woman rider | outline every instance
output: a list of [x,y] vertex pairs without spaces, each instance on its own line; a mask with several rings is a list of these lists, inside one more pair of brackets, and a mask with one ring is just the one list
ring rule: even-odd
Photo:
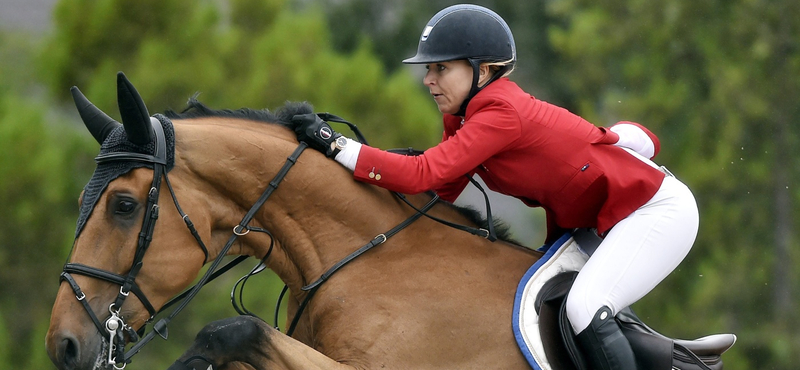
[[634,354],[613,317],[620,311],[643,297],[677,267],[692,247],[698,228],[698,212],[694,197],[685,185],[650,160],[659,152],[659,141],[649,130],[634,122],[621,122],[608,129],[597,127],[565,109],[539,100],[523,91],[506,77],[514,68],[516,53],[512,33],[504,20],[491,10],[475,5],[455,5],[440,11],[424,27],[415,56],[402,62],[412,64],[425,64],[427,72],[423,80],[443,116],[444,132],[442,142],[419,156],[412,157],[386,152],[343,137],[314,115],[294,116],[298,138],[353,171],[354,179],[404,193],[417,193],[434,189],[444,200],[454,201],[469,182],[465,175],[478,174],[491,189],[518,198],[528,205],[542,207],[546,210],[548,229],[547,242],[552,242],[566,230],[574,228],[596,228],[603,239],[578,275],[567,300],[566,312],[583,352],[594,369],[625,370],[636,369]]

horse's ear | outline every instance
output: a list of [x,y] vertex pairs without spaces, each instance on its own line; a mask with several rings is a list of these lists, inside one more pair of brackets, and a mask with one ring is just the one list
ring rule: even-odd
[[117,79],[118,104],[122,121],[124,127],[129,141],[138,145],[147,145],[152,139],[152,127],[149,113],[141,97],[135,88],[122,72],[118,72]]
[[71,92],[78,111],[85,125],[97,142],[102,145],[109,133],[121,124],[110,117],[90,102],[81,92],[76,86],[72,86]]

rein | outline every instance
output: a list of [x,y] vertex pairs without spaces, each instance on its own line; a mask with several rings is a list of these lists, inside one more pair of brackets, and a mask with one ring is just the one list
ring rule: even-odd
[[[301,142],[259,198],[239,223],[233,229],[233,233],[210,267],[196,285],[168,302],[159,311],[155,310],[135,282],[135,278],[142,266],[142,259],[152,239],[159,208],[158,204],[159,192],[162,179],[166,182],[175,205],[185,223],[208,259],[208,251],[190,219],[180,207],[166,171],[166,142],[162,125],[158,119],[150,118],[155,134],[156,148],[153,157],[136,153],[115,153],[111,155],[101,155],[96,158],[98,164],[113,161],[136,161],[152,163],[154,167],[154,176],[147,202],[142,229],[139,235],[136,253],[129,273],[124,277],[120,275],[93,267],[74,263],[66,263],[60,279],[68,282],[79,300],[101,334],[108,333],[109,339],[108,364],[117,369],[123,369],[134,355],[157,334],[166,340],[168,335],[167,326],[172,319],[187,306],[203,286],[248,257],[241,256],[218,270],[217,268],[238,237],[247,234],[251,229],[248,225],[257,212],[271,195],[306,148],[306,144]],[[120,291],[115,301],[109,307],[110,316],[103,325],[85,299],[85,295],[70,274],[80,274],[104,280],[121,286]],[[139,340],[139,336],[131,327],[126,324],[120,314],[120,308],[131,291],[138,297],[150,314],[149,322],[160,312],[177,302],[181,303],[170,315],[158,321],[150,332]],[[132,342],[138,342],[128,352],[124,352],[126,332]]]
[[369,242],[341,260],[324,273],[315,281],[301,288],[302,291],[307,291],[308,293],[301,304],[300,304],[292,322],[286,333],[290,337],[293,333],[306,306],[311,299],[324,282],[328,280],[331,276],[341,268],[353,260],[374,247],[384,243],[391,237],[418,219],[438,202],[439,197],[435,195],[420,211],[418,208],[416,213],[386,232],[378,235]]
[[[241,256],[217,271],[217,268],[238,237],[246,235],[251,229],[248,225],[259,209],[263,206],[297,160],[302,153],[308,146],[304,143],[300,143],[293,153],[289,156],[283,166],[270,182],[268,187],[246,214],[237,226],[233,227],[233,233],[217,257],[197,284],[185,293],[175,298],[181,300],[181,304],[168,316],[160,320],[154,325],[154,329],[138,343],[125,354],[125,363],[129,362],[131,357],[137,353],[143,346],[153,338],[156,332],[166,340],[166,331],[162,334],[158,328],[166,329],[166,325],[181,311],[185,308],[188,304],[196,295],[203,286],[235,265],[247,258],[246,256]],[[177,301],[173,300],[163,307],[165,308]],[[173,200],[178,204],[173,191],[172,195]],[[188,220],[188,216],[184,216],[184,220]]]
[[[181,208],[167,174],[166,141],[161,121],[151,116],[151,124],[155,133],[155,150],[153,155],[126,152],[100,155],[95,158],[98,164],[121,161],[145,162],[153,164],[153,180],[148,194],[143,223],[138,238],[137,247],[131,267],[126,276],[78,263],[66,263],[60,277],[61,281],[67,281],[101,335],[107,334],[109,341],[107,364],[119,370],[124,368],[141,348],[157,335],[167,340],[169,322],[183,310],[195,297],[202,287],[249,257],[240,255],[224,266],[218,267],[239,236],[243,236],[251,231],[264,232],[272,236],[266,229],[248,226],[260,208],[264,205],[308,145],[301,141],[262,194],[232,231],[232,235],[199,281],[192,287],[165,303],[160,310],[155,310],[134,280],[141,268],[144,255],[151,242],[159,212],[158,202],[162,180],[166,183],[175,207],[205,255],[204,262],[208,260],[208,250],[190,219]],[[356,258],[373,248],[384,243],[391,237],[424,215],[442,224],[485,237],[491,241],[496,240],[492,223],[488,198],[479,184],[469,178],[485,195],[489,223],[488,230],[468,227],[437,218],[426,213],[440,200],[434,193],[432,199],[419,209],[409,202],[403,194],[393,193],[417,212],[391,229],[379,235],[334,265],[313,282],[300,289],[308,292],[299,306],[286,335],[292,335],[304,310],[319,288],[337,271]],[[110,316],[102,323],[87,301],[86,296],[71,274],[78,274],[106,281],[121,286],[117,298],[108,306]],[[126,324],[120,312],[122,305],[132,291],[138,298],[150,315],[145,324],[150,323],[157,315],[176,303],[180,303],[171,313],[154,324],[152,330],[144,336],[144,325],[139,333]],[[232,293],[232,299],[235,310],[240,313],[255,316],[243,307],[239,309],[234,299],[234,293],[239,282],[262,270],[273,249],[273,240],[267,253],[250,273],[237,282]],[[355,125],[336,116],[324,113],[320,117],[328,121],[341,122],[350,126],[362,143],[366,144],[366,140]],[[275,313],[276,323],[281,300],[288,289],[284,287],[280,295]],[[134,345],[125,353],[125,333]],[[415,152],[409,148],[408,153]]]
[[[152,319],[157,313],[135,282],[136,277],[142,266],[143,257],[151,241],[159,211],[158,200],[162,178],[166,178],[166,141],[164,132],[161,122],[152,116],[150,120],[155,134],[155,148],[153,156],[136,153],[116,153],[108,155],[100,155],[94,159],[98,164],[115,161],[134,161],[152,163],[154,172],[152,184],[148,194],[143,223],[139,236],[136,250],[132,264],[127,276],[120,275],[93,267],[74,263],[66,263],[61,274],[61,281],[67,281],[86,311],[101,334],[107,333],[109,341],[107,364],[119,369],[126,367],[126,362],[118,360],[123,357],[126,332],[132,341],[137,341],[139,337],[132,327],[125,323],[120,313],[120,309],[132,290],[151,315],[148,321]],[[96,278],[120,285],[120,289],[115,301],[107,307],[110,315],[102,324],[85,299],[85,295],[70,274],[79,274]],[[122,362],[122,366],[116,366]]]
[[[301,290],[309,292],[299,306],[285,334],[291,337],[294,332],[301,316],[309,302],[321,285],[342,267],[353,260],[374,247],[383,243],[392,236],[423,216],[450,227],[483,237],[493,242],[497,240],[494,228],[489,198],[485,190],[470,175],[465,175],[469,180],[484,196],[487,214],[487,229],[475,228],[454,223],[431,215],[427,213],[441,198],[433,192],[429,192],[432,196],[431,200],[421,208],[414,206],[404,194],[392,191],[392,193],[417,212],[390,230],[377,236],[372,240],[335,264],[314,282],[301,288]],[[368,145],[367,140],[356,125],[338,116],[328,113],[319,113],[320,118],[327,122],[337,122],[346,124],[355,134],[361,144]],[[288,285],[285,285],[280,294],[276,304],[274,319],[274,328],[279,330],[278,319],[281,302],[288,290]],[[424,153],[410,147],[406,149],[393,149],[387,150],[394,153],[415,156]],[[240,310],[234,299],[234,294],[238,281],[230,294],[236,312],[258,317],[246,309]],[[266,258],[247,275],[239,280],[244,281],[254,274],[260,272],[263,268],[259,269],[269,255],[269,251]],[[242,282],[242,294],[244,284]]]
[[[487,216],[487,229],[475,228],[458,224],[439,218],[427,214],[427,209],[423,210],[419,209],[409,202],[403,193],[396,192],[391,192],[394,194],[413,209],[427,217],[441,224],[479,236],[483,237],[493,242],[497,240],[496,234],[494,228],[490,202],[487,194],[481,185],[468,174],[465,175],[469,180],[482,194],[484,198]],[[328,113],[319,113],[320,118],[327,122],[337,122],[346,124],[354,133],[361,144],[368,145],[367,141],[356,125],[338,116]],[[402,149],[389,149],[387,151],[397,154],[402,154],[408,156],[417,156],[423,154],[424,151],[414,149],[410,147]],[[433,192],[428,192],[431,194],[438,199],[438,196]]]

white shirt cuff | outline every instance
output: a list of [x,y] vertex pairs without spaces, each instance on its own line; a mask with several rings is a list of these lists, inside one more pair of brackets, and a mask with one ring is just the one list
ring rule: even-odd
[[347,144],[344,149],[343,149],[336,155],[334,159],[345,167],[349,169],[350,171],[354,171],[357,163],[357,161],[362,145],[360,142],[353,140],[349,138],[346,138]]

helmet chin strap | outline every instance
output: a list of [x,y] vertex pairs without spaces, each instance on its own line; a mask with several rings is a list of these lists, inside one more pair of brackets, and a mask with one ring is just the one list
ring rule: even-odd
[[481,60],[470,58],[467,60],[472,67],[473,73],[471,88],[469,93],[462,103],[458,111],[453,115],[464,117],[466,112],[467,107],[472,98],[484,88],[494,81],[501,77],[509,67],[508,65],[502,66],[502,68],[493,74],[485,84],[479,87],[478,85],[480,74],[480,68]]

